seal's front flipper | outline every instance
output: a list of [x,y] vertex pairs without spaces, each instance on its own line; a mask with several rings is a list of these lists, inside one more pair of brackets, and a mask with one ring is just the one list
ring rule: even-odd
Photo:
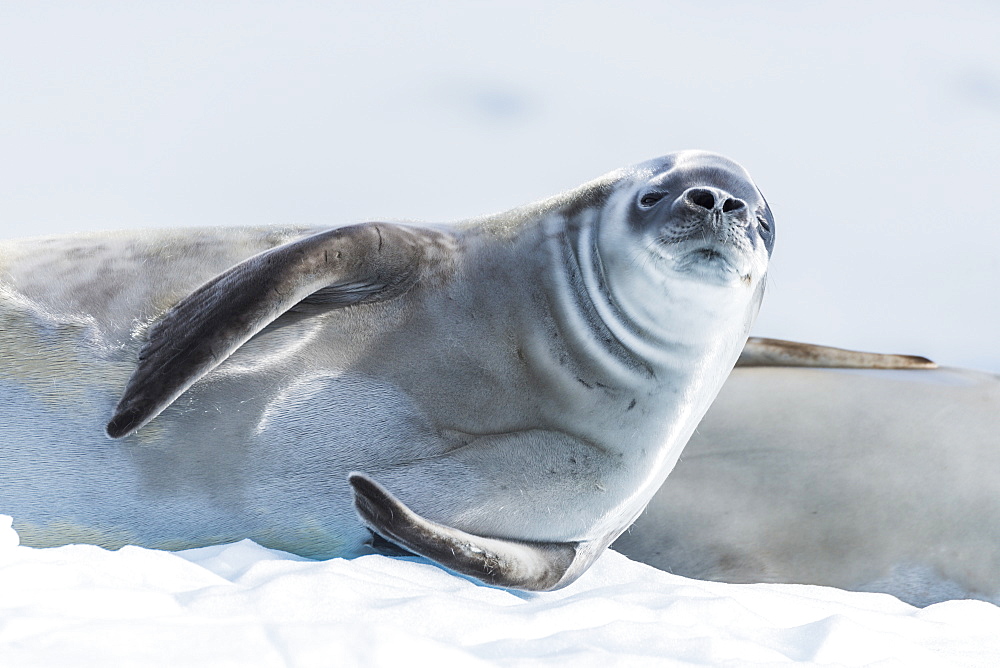
[[148,340],[140,353],[138,366],[131,376],[106,432],[113,438],[126,436],[149,422],[202,376],[216,367],[244,343],[283,314],[302,303],[312,307],[337,308],[385,300],[403,293],[417,280],[426,250],[442,240],[445,235],[428,230],[381,223],[367,223],[323,232],[265,251],[225,271],[180,301],[149,329]]
[[924,357],[908,355],[870,353],[775,339],[750,337],[736,365],[740,367],[765,366],[790,367],[812,367],[866,369],[937,369],[937,364]]
[[536,591],[559,589],[575,580],[598,555],[582,548],[580,543],[556,543],[528,542],[477,536],[424,519],[409,509],[385,489],[363,474],[355,472],[348,477],[355,493],[355,507],[366,525],[385,538],[411,551],[434,561],[449,569],[495,586]]

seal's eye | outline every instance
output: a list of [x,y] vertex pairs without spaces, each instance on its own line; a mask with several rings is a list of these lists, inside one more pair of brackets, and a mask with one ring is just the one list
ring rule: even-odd
[[771,232],[771,228],[769,223],[767,221],[763,216],[758,215],[757,220],[760,226],[763,230],[767,232]]
[[648,193],[642,196],[639,202],[641,206],[648,207],[652,206],[666,195],[666,193],[655,192],[653,193]]

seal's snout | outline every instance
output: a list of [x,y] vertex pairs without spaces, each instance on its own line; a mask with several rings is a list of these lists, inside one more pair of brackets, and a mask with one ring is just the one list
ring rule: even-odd
[[690,206],[703,209],[712,212],[720,211],[724,213],[734,214],[747,209],[747,205],[743,200],[733,197],[721,190],[704,187],[695,187],[687,190],[683,195],[684,201]]
[[686,189],[676,200],[675,209],[682,217],[692,222],[697,221],[716,234],[724,242],[732,241],[732,235],[736,230],[748,227],[750,221],[749,207],[745,201],[730,194],[722,189],[705,186],[697,186]]
[[673,201],[670,217],[659,234],[659,239],[666,245],[673,245],[674,267],[678,271],[695,274],[711,281],[729,283],[736,277],[741,279],[753,273],[763,273],[755,263],[755,253],[760,247],[756,238],[758,231],[751,207],[757,204],[752,198],[748,201],[733,195],[724,188],[707,185],[702,182],[681,191]]

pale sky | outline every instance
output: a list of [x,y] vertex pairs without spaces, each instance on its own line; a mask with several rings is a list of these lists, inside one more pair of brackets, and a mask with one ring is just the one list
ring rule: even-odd
[[5,237],[116,228],[284,223],[330,225],[371,219],[443,221],[485,214],[544,197],[621,166],[687,147],[719,151],[746,165],[767,197],[777,218],[777,241],[769,289],[755,333],[870,350],[924,354],[944,363],[1000,371],[998,270],[1000,235],[1000,5],[988,2],[842,2],[838,3],[558,2],[449,3],[280,3],[2,3],[0,11],[0,229]]

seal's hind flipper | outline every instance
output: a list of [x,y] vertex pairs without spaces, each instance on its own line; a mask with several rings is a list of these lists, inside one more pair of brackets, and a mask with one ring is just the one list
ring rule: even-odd
[[768,338],[750,337],[736,365],[740,367],[767,366],[790,367],[812,367],[866,369],[937,369],[937,364],[926,358],[918,356],[861,352],[831,347]]
[[140,353],[139,360],[106,431],[111,438],[125,437],[150,421],[201,377],[213,369],[258,332],[301,302],[333,308],[385,300],[401,294],[416,281],[425,250],[445,236],[428,230],[381,223],[367,223],[323,232],[265,251],[225,271],[180,301],[149,329],[147,342]]
[[[367,526],[385,538],[411,551],[434,561],[449,569],[495,586],[537,591],[558,589],[572,582],[597,555],[588,556],[589,550],[578,550],[579,543],[545,543],[481,537],[424,519],[409,509],[385,489],[362,473],[350,473],[349,480],[354,489],[356,509]],[[587,564],[579,563],[582,557]]]

